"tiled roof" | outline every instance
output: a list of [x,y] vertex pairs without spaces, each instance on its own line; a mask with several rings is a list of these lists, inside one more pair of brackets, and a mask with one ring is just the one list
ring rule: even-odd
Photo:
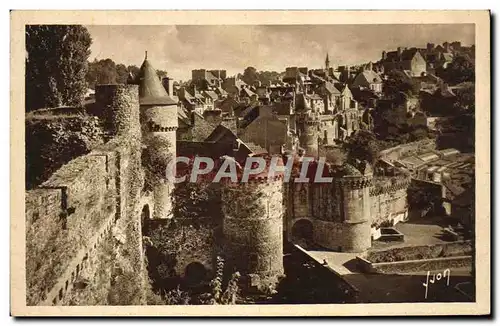
[[315,93],[311,94],[306,95],[307,98],[314,100],[322,100],[322,97],[319,95]]
[[205,94],[214,100],[217,100],[218,99],[218,95],[213,91],[205,91]]
[[235,134],[229,129],[226,127],[222,125],[218,125],[212,132],[205,140],[206,141],[210,141],[217,142],[219,141],[227,135],[230,135],[231,139],[235,139],[237,138]]
[[165,89],[161,83],[157,75],[156,70],[149,62],[146,58],[140,68],[138,77],[139,85],[139,99],[141,105],[176,105],[177,103],[169,97]]
[[256,94],[246,87],[243,89],[243,90],[246,94],[248,97],[251,97]]
[[326,91],[333,95],[340,95],[341,93],[340,91],[334,84],[330,82],[326,82],[324,85]]
[[382,83],[382,79],[381,78],[378,74],[371,70],[366,70],[362,72],[363,77],[370,83]]
[[264,154],[268,153],[268,151],[260,146],[252,142],[242,142],[251,152],[253,154]]
[[223,96],[228,94],[227,93],[222,87],[217,87],[217,91]]
[[206,75],[206,79],[208,80],[213,79],[218,79],[212,72],[208,71],[207,70],[205,77]]
[[[411,49],[402,50],[401,56],[401,60],[405,61],[410,60],[414,57],[418,50],[417,48],[409,48]],[[385,62],[398,61],[399,61],[398,51],[389,51],[391,52],[387,52]]]

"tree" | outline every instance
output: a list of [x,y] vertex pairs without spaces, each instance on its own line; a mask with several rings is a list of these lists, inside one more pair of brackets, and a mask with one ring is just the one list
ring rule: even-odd
[[447,82],[453,85],[458,84],[464,82],[474,82],[475,78],[475,65],[469,57],[461,55],[457,55],[452,61],[444,71],[443,79]]
[[27,25],[26,30],[26,72],[25,76],[26,86],[26,111],[47,107],[53,107],[63,105],[78,105],[82,103],[87,87],[85,79],[92,40],[88,31],[85,27],[78,25]]
[[456,92],[456,101],[454,106],[458,109],[459,112],[474,114],[475,112],[475,87],[474,83],[468,82],[463,84],[461,88],[456,89],[455,94]]
[[167,76],[168,75],[167,71],[157,69],[157,76],[161,79]]
[[344,149],[346,150],[347,154],[347,160],[351,162],[358,160],[362,161],[366,161],[370,163],[370,164],[374,164],[378,157],[378,153],[382,150],[382,144],[378,141],[373,133],[367,130],[358,130],[354,135],[350,137],[344,145]]
[[398,70],[392,70],[389,74],[383,85],[384,92],[387,96],[392,97],[403,100],[403,95],[411,95],[418,94],[419,88],[417,84],[413,83],[411,79],[402,72]]
[[126,84],[129,74],[129,70],[126,68],[128,67],[123,64],[117,64],[116,67],[116,72],[117,76],[116,78],[116,82],[120,84]]
[[252,67],[247,67],[244,71],[242,78],[243,81],[249,85],[253,85],[258,79],[258,74],[256,68]]
[[92,63],[89,63],[89,67],[88,72],[86,76],[87,83],[90,88],[95,88],[95,85],[102,84],[113,84],[117,83],[118,75],[117,71],[117,67],[114,61],[108,58],[109,59],[99,60],[95,59]]

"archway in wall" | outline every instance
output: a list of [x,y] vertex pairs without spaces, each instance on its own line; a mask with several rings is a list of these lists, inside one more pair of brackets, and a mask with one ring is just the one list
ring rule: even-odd
[[149,207],[149,205],[144,205],[144,206],[141,213],[141,221],[142,235],[148,235],[149,233],[149,222],[151,218]]
[[194,286],[202,284],[207,278],[207,271],[204,265],[198,262],[193,262],[189,264],[188,264],[185,269],[185,275],[184,273],[186,283],[190,286]]
[[313,245],[313,225],[311,221],[304,219],[302,219],[295,222],[292,227],[292,242],[297,244],[305,248],[307,248]]

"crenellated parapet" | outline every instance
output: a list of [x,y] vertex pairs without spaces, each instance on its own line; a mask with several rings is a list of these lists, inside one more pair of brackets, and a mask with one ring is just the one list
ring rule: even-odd
[[411,182],[411,177],[392,178],[388,177],[383,179],[385,180],[378,179],[374,181],[371,189],[370,190],[370,196],[377,196],[384,193],[390,193],[394,192],[408,188]]
[[344,177],[336,179],[335,180],[335,184],[336,182],[337,186],[346,190],[357,190],[372,187],[373,183],[373,179],[372,177],[360,176],[362,177],[357,177],[347,176],[349,177]]

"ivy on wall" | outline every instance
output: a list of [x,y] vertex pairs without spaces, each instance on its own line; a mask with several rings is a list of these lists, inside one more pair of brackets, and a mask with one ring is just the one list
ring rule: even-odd
[[103,143],[103,133],[100,121],[96,116],[79,115],[76,116],[27,117],[25,122],[26,134],[25,161],[26,159],[26,189],[31,189],[37,186],[47,179],[59,168],[73,159],[89,152],[96,146]]

